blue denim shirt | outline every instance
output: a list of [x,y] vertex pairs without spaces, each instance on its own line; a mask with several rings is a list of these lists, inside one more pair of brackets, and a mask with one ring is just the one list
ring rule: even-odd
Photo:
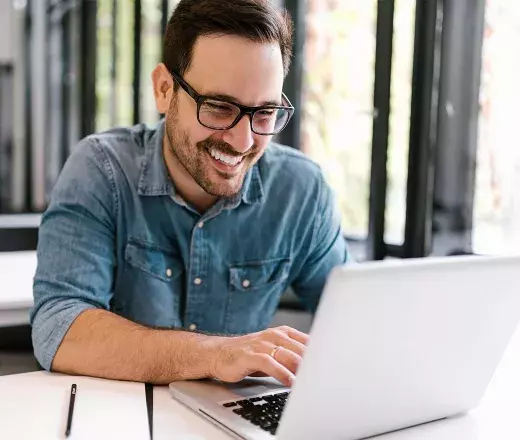
[[143,125],[108,132],[87,137],[76,147],[65,165],[54,189],[49,206],[43,217],[39,233],[37,270],[34,281],[34,307],[31,313],[32,332],[35,355],[44,368],[49,369],[56,352],[69,327],[80,313],[91,308],[105,309],[136,322],[149,326],[197,329],[202,331],[235,334],[252,332],[267,327],[283,293],[290,285],[309,310],[315,310],[327,276],[333,267],[345,263],[348,255],[333,197],[318,166],[302,154],[292,149],[271,143],[262,158],[247,174],[241,192],[230,198],[220,199],[206,214],[200,215],[177,196],[162,157],[164,120],[155,128],[151,129]]

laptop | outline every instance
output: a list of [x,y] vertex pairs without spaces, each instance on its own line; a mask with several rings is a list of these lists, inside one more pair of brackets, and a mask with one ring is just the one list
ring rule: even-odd
[[291,390],[272,379],[250,378],[233,385],[211,380],[173,382],[169,387],[173,397],[226,431],[234,438],[252,440],[327,439],[356,440],[464,413],[478,405],[520,319],[520,257],[486,257],[466,256],[375,262],[338,267],[330,274],[310,332],[310,342]]

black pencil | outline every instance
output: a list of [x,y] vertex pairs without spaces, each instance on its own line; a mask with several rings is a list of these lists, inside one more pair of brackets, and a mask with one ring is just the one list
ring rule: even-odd
[[72,384],[70,394],[70,398],[68,414],[66,432],[65,430],[65,435],[67,438],[70,434],[71,430],[72,420],[74,408],[75,398],[77,390],[77,386],[76,384]]

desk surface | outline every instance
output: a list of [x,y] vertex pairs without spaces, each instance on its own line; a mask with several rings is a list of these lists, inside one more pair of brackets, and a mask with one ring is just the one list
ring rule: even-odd
[[[136,438],[136,434],[143,435],[146,414],[144,384],[138,384],[81,377],[77,378],[44,372],[32,373],[0,377],[0,415],[11,414],[0,426],[0,438],[35,439],[60,438],[54,434],[62,432],[70,383],[78,383],[78,402],[89,394],[90,403],[77,406],[75,413],[76,438],[83,438],[78,429],[86,424],[85,420],[101,425],[112,419],[112,427],[120,426],[118,433],[129,439]],[[380,436],[379,440],[519,440],[520,433],[520,327],[510,345],[480,406],[467,415],[428,424]],[[172,399],[167,387],[154,387],[154,440],[178,438],[185,440],[225,440],[230,438],[225,433]],[[116,438],[100,435],[95,438]],[[97,397],[100,405],[95,405]]]
[[33,295],[32,291],[33,279],[37,264],[36,251],[28,251],[26,252],[12,252],[0,253],[0,326],[11,326],[29,324],[29,310],[33,304]]

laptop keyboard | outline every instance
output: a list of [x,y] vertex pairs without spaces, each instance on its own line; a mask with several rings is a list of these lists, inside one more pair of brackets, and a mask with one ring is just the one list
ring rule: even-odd
[[267,395],[225,403],[223,406],[230,409],[236,414],[249,421],[260,428],[274,435],[278,427],[279,421],[289,393],[285,392]]

